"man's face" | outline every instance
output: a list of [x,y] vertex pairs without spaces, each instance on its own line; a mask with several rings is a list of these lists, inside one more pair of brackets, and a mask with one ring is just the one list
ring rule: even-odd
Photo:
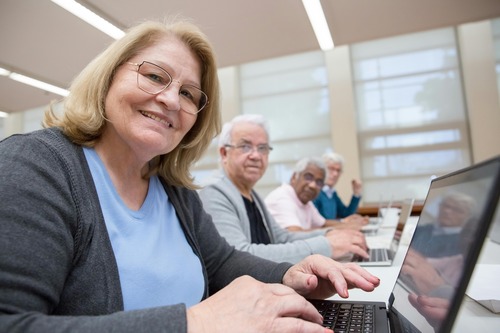
[[332,188],[335,186],[339,178],[342,173],[342,165],[339,163],[331,162],[331,161],[326,163],[327,175],[326,174],[325,184]]
[[438,216],[439,224],[443,227],[459,227],[463,226],[470,216],[470,210],[466,207],[465,207],[455,200],[451,198],[446,198],[440,203]]
[[[251,123],[239,123],[234,126],[231,135],[231,143],[232,147],[221,147],[220,152],[224,169],[226,173],[233,183],[239,188],[251,189],[255,184],[262,177],[266,170],[268,165],[268,154],[261,154],[256,148],[263,145],[268,146],[268,137],[265,131],[261,126]],[[245,144],[252,147],[252,151],[244,152],[242,148]]]
[[290,184],[294,189],[300,201],[304,204],[306,204],[310,201],[314,200],[318,195],[323,187],[324,183],[325,174],[322,169],[310,163],[303,172],[299,173],[295,173],[292,177]]

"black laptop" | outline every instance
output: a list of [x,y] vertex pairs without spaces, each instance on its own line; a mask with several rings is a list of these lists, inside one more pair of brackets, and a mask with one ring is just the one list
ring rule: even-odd
[[[387,307],[385,302],[357,302],[325,300],[310,300],[324,317],[324,326],[331,328],[337,333],[348,332],[402,332],[445,333],[451,330],[482,246],[495,212],[500,192],[500,156],[432,180],[419,221],[392,292]],[[444,239],[448,240],[444,244],[440,241]]]

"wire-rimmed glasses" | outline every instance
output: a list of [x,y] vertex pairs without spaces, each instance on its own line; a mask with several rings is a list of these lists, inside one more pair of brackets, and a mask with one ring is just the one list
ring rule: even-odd
[[[137,82],[139,89],[147,93],[154,95],[158,94],[169,87],[173,80],[172,76],[163,68],[153,63],[144,60],[142,63],[127,62],[137,67]],[[179,90],[180,102],[181,108],[186,112],[192,114],[196,114],[202,110],[208,103],[208,96],[200,89],[192,85],[183,84]]]
[[315,179],[314,175],[308,172],[306,172],[302,174],[302,178],[308,183],[314,182],[317,187],[321,189],[324,185],[324,180],[322,179]]
[[244,144],[234,145],[226,144],[225,147],[231,148],[235,148],[239,150],[244,154],[247,154],[253,152],[254,150],[258,152],[260,155],[264,155],[267,156],[273,148],[270,146],[266,144],[262,144],[255,146],[252,145],[247,143],[242,143]]

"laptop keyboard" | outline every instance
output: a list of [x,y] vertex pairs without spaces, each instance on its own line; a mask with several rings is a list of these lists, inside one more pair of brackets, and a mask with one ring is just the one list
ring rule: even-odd
[[353,259],[354,262],[374,262],[387,261],[389,260],[388,253],[387,249],[383,248],[372,248],[374,249],[369,249],[369,254],[370,258],[368,259],[361,257],[357,255],[354,256]]
[[324,319],[323,326],[334,330],[335,333],[346,333],[350,332],[371,333],[375,332],[374,325],[374,317],[375,305],[371,304],[332,303],[334,302],[318,300],[309,300],[318,310]]

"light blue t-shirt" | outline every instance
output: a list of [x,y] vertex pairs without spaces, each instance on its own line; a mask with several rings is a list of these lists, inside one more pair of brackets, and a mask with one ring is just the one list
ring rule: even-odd
[[157,176],[150,178],[147,196],[141,208],[137,211],[132,210],[127,207],[119,196],[103,163],[94,149],[84,148],[84,152],[89,165],[98,194],[106,225],[118,266],[125,310],[130,310],[183,303],[188,307],[201,301],[204,291],[204,280],[201,263],[189,244],[181,227],[174,208]]

